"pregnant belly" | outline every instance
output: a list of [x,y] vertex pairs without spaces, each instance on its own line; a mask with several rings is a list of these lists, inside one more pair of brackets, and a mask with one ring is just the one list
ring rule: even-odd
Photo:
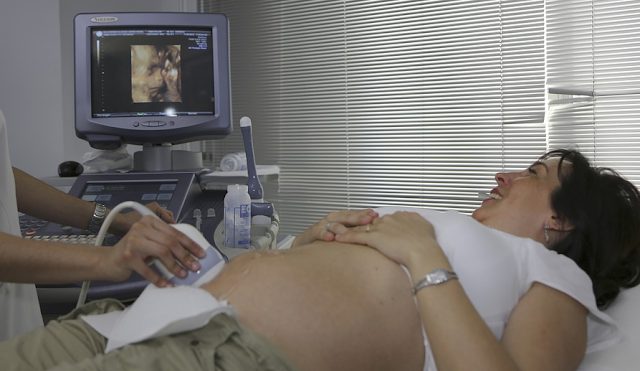
[[241,321],[279,347],[302,370],[356,370],[421,369],[423,357],[421,326],[411,291],[411,283],[400,267],[372,249],[363,246],[317,242],[310,245],[286,251],[261,251],[243,255],[233,260],[215,280],[203,287],[219,299],[226,299],[236,310]]

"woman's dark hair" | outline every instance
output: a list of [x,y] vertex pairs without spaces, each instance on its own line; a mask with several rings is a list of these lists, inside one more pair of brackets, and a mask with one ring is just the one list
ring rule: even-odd
[[551,193],[551,205],[560,221],[571,229],[564,238],[553,244],[550,248],[574,260],[591,278],[598,308],[604,309],[616,298],[622,288],[634,287],[640,283],[640,194],[637,188],[612,169],[595,167],[578,151],[565,149],[551,151],[541,157],[541,160],[559,158],[558,174],[561,185]]

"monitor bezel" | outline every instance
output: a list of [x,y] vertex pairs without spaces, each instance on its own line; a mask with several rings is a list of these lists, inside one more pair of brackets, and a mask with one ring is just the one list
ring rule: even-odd
[[[186,13],[133,12],[129,13],[81,13],[74,17],[74,29],[75,123],[76,134],[79,138],[87,140],[92,147],[100,149],[112,149],[120,147],[124,143],[140,145],[176,144],[208,139],[220,139],[229,135],[233,131],[231,101],[229,38],[229,26],[228,19],[224,14],[208,13]],[[93,117],[92,111],[91,40],[92,29],[121,28],[124,27],[139,28],[158,27],[168,27],[201,28],[210,29],[212,33],[213,73],[213,83],[215,115],[184,116],[170,117],[171,125],[166,125],[151,127],[142,125],[134,126],[141,119],[134,117]],[[165,119],[167,116],[148,116],[147,120]]]

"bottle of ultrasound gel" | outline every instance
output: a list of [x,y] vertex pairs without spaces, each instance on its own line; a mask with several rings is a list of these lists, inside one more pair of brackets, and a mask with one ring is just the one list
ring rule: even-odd
[[231,248],[241,248],[248,249],[250,245],[251,213],[251,199],[248,193],[248,186],[236,184],[234,185],[228,185],[227,192],[224,201],[224,246]]

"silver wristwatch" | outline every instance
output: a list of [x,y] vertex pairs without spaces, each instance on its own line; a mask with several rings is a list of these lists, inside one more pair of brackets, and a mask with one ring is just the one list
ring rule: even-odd
[[440,284],[452,279],[457,279],[458,277],[455,272],[443,269],[436,269],[427,274],[418,281],[414,287],[413,291],[415,295],[420,289],[428,286]]
[[96,202],[93,215],[86,229],[88,231],[95,234],[98,233],[104,221],[107,209],[105,205]]

